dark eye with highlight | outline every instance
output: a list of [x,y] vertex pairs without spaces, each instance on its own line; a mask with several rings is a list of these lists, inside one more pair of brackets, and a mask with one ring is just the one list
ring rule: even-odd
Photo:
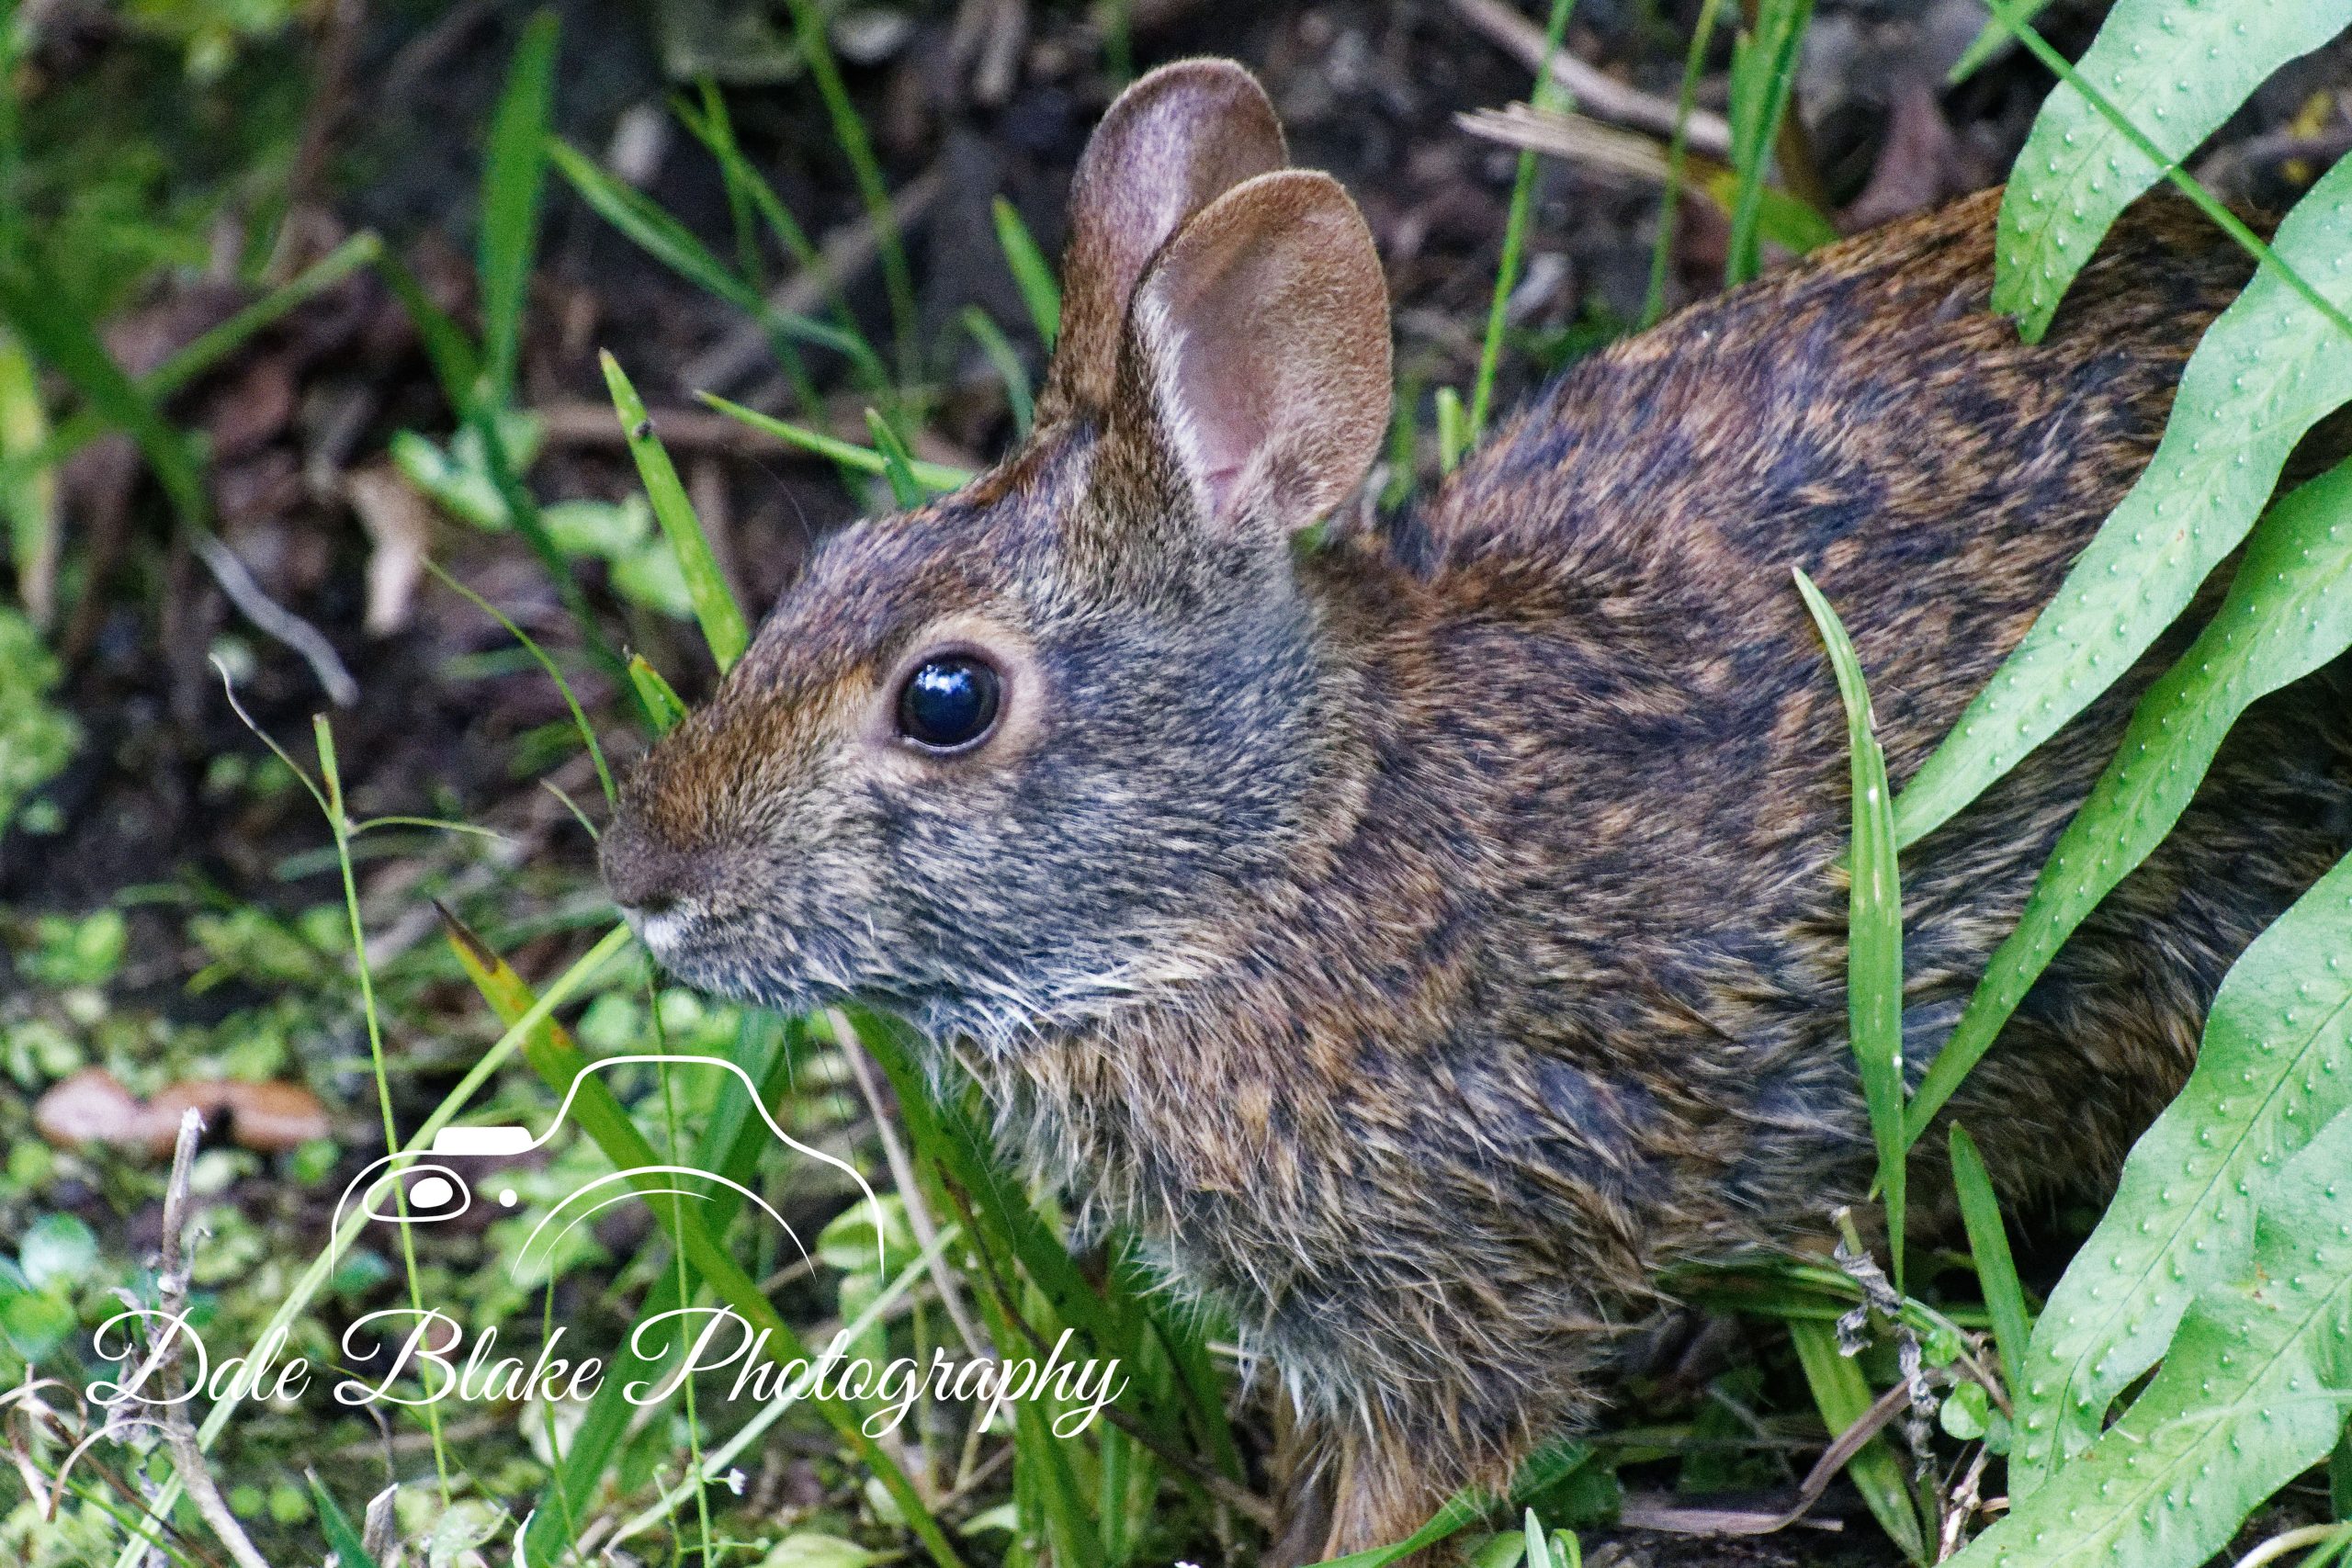
[[898,700],[898,728],[904,737],[928,750],[945,752],[967,748],[985,737],[994,724],[1001,705],[1001,683],[997,671],[978,657],[955,653],[928,660],[909,674]]

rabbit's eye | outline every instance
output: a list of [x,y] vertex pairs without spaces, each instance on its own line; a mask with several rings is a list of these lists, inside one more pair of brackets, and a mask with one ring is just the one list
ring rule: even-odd
[[898,725],[902,735],[921,747],[942,753],[973,746],[988,733],[997,717],[1001,700],[1001,680],[996,671],[980,658],[956,653],[931,659],[915,669],[907,679],[898,701]]

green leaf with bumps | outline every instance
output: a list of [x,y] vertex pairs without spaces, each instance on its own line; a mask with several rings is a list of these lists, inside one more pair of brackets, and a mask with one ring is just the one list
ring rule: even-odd
[[[2083,82],[2126,115],[2154,149],[2173,164],[2186,157],[2283,62],[2320,47],[2352,24],[2352,0],[2119,0],[2076,69]],[[2068,287],[2119,213],[2164,175],[2165,166],[2105,115],[2077,85],[2065,82],[2049,94],[2012,171],[2001,209],[1993,309],[2016,313],[2028,341],[2040,339]]]
[[[2012,1491],[2012,1512],[1953,1561],[1953,1568],[2074,1568],[2124,1563],[2135,1568],[2194,1568],[2228,1544],[2245,1518],[2269,1495],[2329,1454],[2344,1424],[2347,1384],[2352,1384],[2352,1117],[2338,1116],[2264,1192],[2258,1227],[2240,1220],[2239,1234],[2253,1233],[2250,1263],[2200,1293],[2155,1379],[2096,1447],[2028,1497]],[[2101,1255],[2096,1236],[2084,1257]]]
[[1905,1204],[1905,1083],[1902,1032],[1903,981],[1902,899],[1884,755],[1875,734],[1871,699],[1858,655],[1835,610],[1801,569],[1794,573],[1797,588],[1824,640],[1848,720],[1852,820],[1848,958],[1849,1033],[1880,1160],[1876,1180],[1883,1201],[1895,1291],[1904,1290]]
[[[1907,847],[1953,815],[2099,694],[2183,610],[2206,575],[2245,538],[2298,441],[2322,418],[2352,399],[2352,345],[2282,276],[2266,268],[2211,326],[2187,367],[2163,440],[2146,469],[2077,560],[2054,599],[1896,801],[1897,841]],[[2272,247],[2339,309],[2352,304],[2352,159],[2324,175],[2278,229]]]
[[2157,846],[2186,809],[2234,721],[2255,700],[2317,669],[2352,646],[2352,461],[2300,487],[2259,525],[2222,605],[2193,645],[2142,698],[2118,751],[2044,863],[2017,926],[1996,953],[1960,1021],[1921,1083],[1909,1112],[1908,1136],[1915,1142],[1997,1035],[2064,942],[2106,896]]
[[2110,1401],[2161,1356],[2195,1297],[2241,1272],[2253,1236],[2256,1209],[2267,1210],[2288,1161],[2352,1105],[2352,858],[2346,858],[2248,948],[2220,987],[2189,1082],[2130,1154],[2113,1202],[2057,1286],[2038,1321],[2016,1396],[2018,1421],[2010,1488],[2019,1499],[2072,1477],[2067,1461],[2093,1446]]

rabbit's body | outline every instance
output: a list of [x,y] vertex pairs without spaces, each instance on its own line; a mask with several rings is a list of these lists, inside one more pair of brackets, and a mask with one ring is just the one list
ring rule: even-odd
[[[1205,157],[1160,118],[1166,86],[1118,127],[1125,162],[1176,161],[1178,242],[1125,260],[1083,220],[1111,174],[1080,175],[1070,330],[1031,447],[957,497],[831,541],[721,691],[634,779],[607,865],[655,949],[691,980],[792,1006],[848,993],[886,1000],[969,1054],[1017,1149],[1147,1241],[1270,1355],[1323,1445],[1298,1480],[1292,1553],[1360,1549],[1408,1532],[1455,1484],[1500,1481],[1532,1444],[1583,1417],[1611,1348],[1654,1310],[1660,1269],[1815,1235],[1866,1186],[1874,1161],[1845,1029],[1843,852],[1849,821],[1842,709],[1789,570],[1810,572],[1852,630],[1899,784],[2013,646],[2153,449],[2186,348],[2247,272],[2228,243],[2159,203],[2125,220],[2038,346],[1989,315],[1991,197],[1848,243],[1593,357],[1537,402],[1411,522],[1352,532],[1294,559],[1286,532],[1356,481],[1375,441],[1361,287],[1331,229],[1283,264],[1298,225],[1337,220],[1312,176],[1269,174],[1256,120]],[[2211,992],[2238,950],[2346,850],[2352,819],[2352,696],[2338,668],[2255,708],[2173,839],[2085,924],[1954,1103],[2014,1193],[2097,1188],[2186,1073]],[[2112,749],[2134,679],[1905,857],[1907,1049],[1922,1067],[2021,906],[2035,869]],[[1001,675],[1005,709],[969,748],[908,747],[901,682],[969,656]],[[1125,265],[1137,302],[1112,310],[1082,281]],[[1317,310],[1348,330],[1287,343],[1290,319]]]

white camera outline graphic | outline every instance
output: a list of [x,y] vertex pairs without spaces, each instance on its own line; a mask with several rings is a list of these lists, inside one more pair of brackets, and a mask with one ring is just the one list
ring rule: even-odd
[[[402,1149],[373,1160],[347,1183],[337,1199],[330,1237],[329,1270],[338,1262],[345,1212],[356,1206],[365,1217],[401,1227],[443,1223],[464,1214],[472,1208],[473,1190],[458,1169],[437,1162],[445,1158],[510,1158],[542,1147],[563,1127],[584,1079],[596,1071],[634,1064],[714,1066],[734,1075],[744,1086],[752,1104],[773,1135],[786,1147],[848,1175],[861,1193],[875,1229],[877,1272],[888,1272],[885,1228],[877,1196],[861,1172],[843,1159],[797,1140],[776,1122],[747,1070],[733,1061],[708,1055],[642,1052],[590,1060],[571,1079],[547,1130],[534,1136],[527,1127],[514,1123],[443,1127],[426,1149]],[[752,1201],[789,1236],[805,1258],[808,1252],[788,1222],[752,1189],[721,1175],[692,1166],[654,1164],[616,1169],[565,1195],[539,1220],[510,1264],[510,1274],[517,1274],[548,1226],[577,1200],[615,1183],[627,1183],[625,1190],[604,1196],[575,1215],[546,1244],[550,1251],[571,1230],[607,1205],[633,1197],[650,1200],[666,1195],[708,1199],[713,1193],[689,1187],[639,1188],[631,1178],[667,1175],[721,1184]],[[384,1185],[420,1176],[416,1188],[434,1179],[447,1183],[460,1201],[455,1208],[425,1214],[405,1214],[401,1204],[380,1211],[370,1204]],[[513,1205],[510,1189],[501,1195],[502,1204]]]

